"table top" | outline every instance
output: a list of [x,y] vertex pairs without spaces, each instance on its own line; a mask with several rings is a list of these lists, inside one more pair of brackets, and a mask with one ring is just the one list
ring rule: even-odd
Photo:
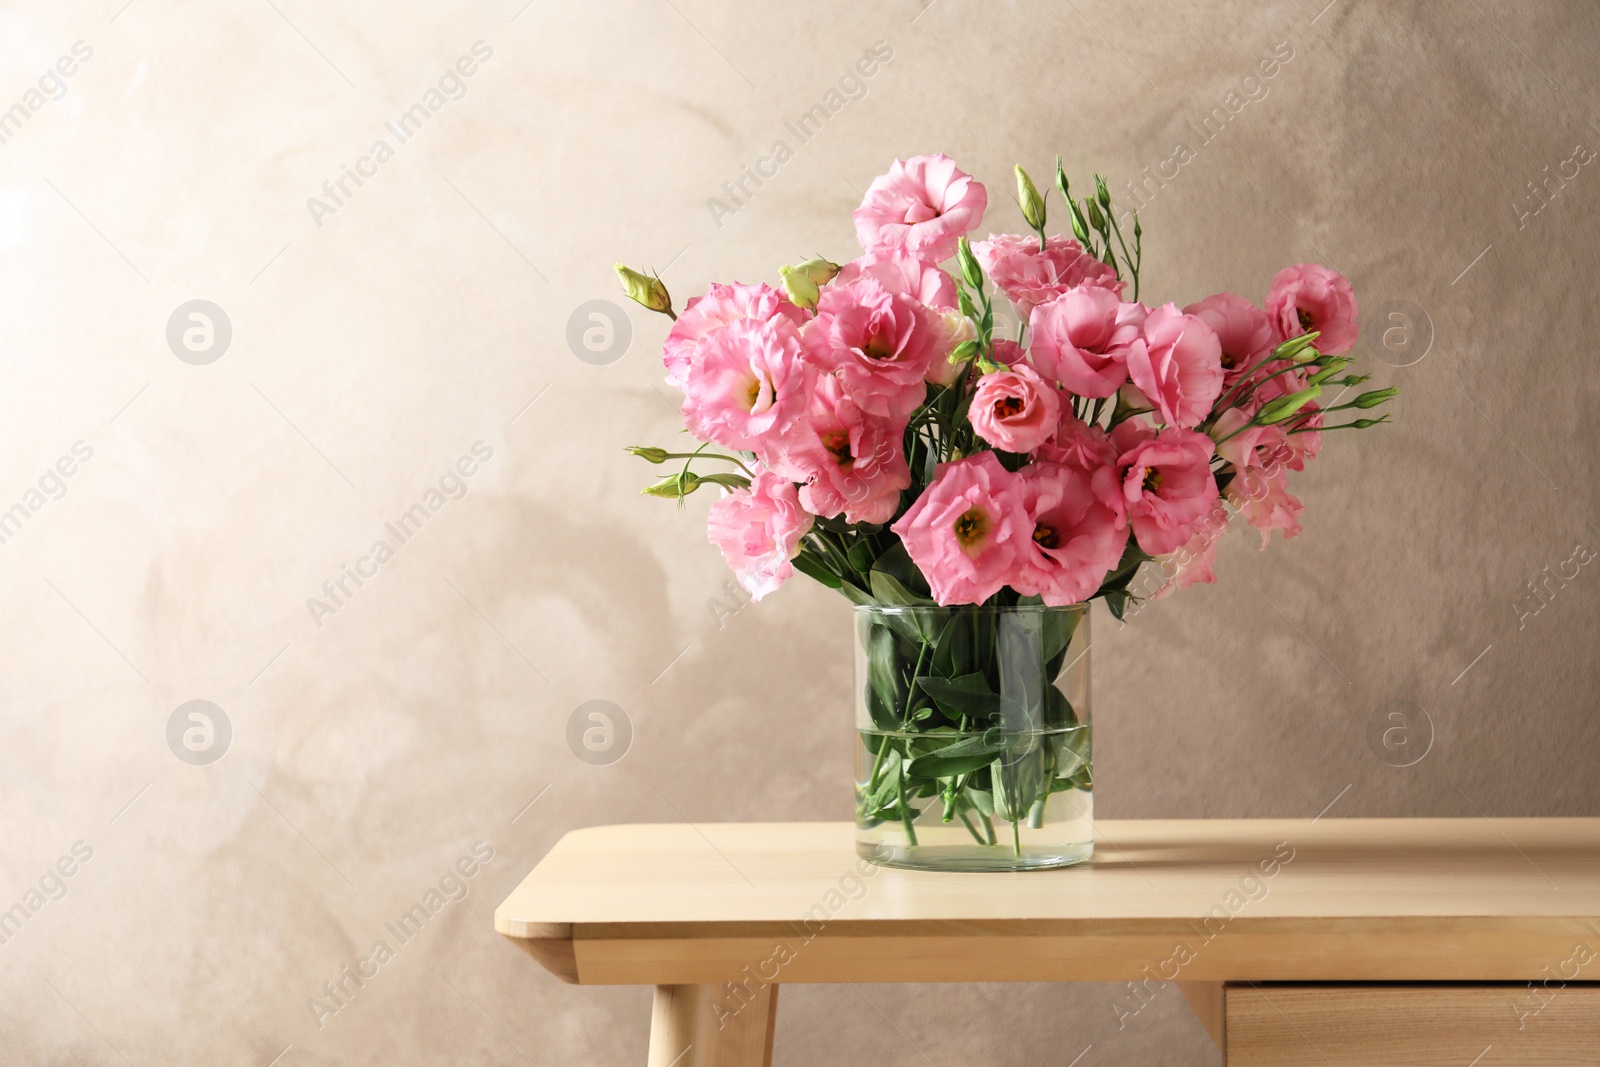
[[1578,943],[1600,952],[1600,819],[1325,819],[1313,820],[1100,820],[1094,862],[1074,869],[1009,873],[923,872],[881,869],[857,858],[850,823],[599,826],[568,833],[496,910],[496,928],[569,982],[723,982],[751,965],[782,970],[782,981],[1116,980],[1151,976],[1202,980],[1524,980],[1572,956]]

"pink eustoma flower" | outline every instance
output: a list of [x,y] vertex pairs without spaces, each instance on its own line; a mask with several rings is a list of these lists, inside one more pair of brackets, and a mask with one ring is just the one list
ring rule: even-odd
[[1113,291],[1088,286],[1066,292],[1034,308],[1029,318],[1030,358],[1041,374],[1065,386],[1069,392],[1085,397],[1102,398],[1112,396],[1128,378],[1127,362],[1130,350],[1144,344],[1141,329],[1148,310],[1137,303],[1123,303]]
[[942,325],[925,306],[907,297],[894,294],[873,278],[866,275],[846,284],[832,283],[823,289],[814,318],[801,334],[808,357],[823,372],[837,372],[857,403],[865,410],[880,416],[907,417],[922,401],[926,393],[925,379],[935,358],[941,357]]
[[1129,377],[1155,408],[1162,422],[1186,429],[1195,427],[1209,415],[1212,404],[1219,398],[1224,382],[1217,335],[1201,318],[1182,313],[1171,303],[1151,311],[1143,323],[1143,344],[1130,346],[1126,359]]
[[848,522],[886,523],[898,509],[900,493],[911,485],[911,477],[901,444],[906,422],[863,412],[837,374],[818,377],[807,413],[785,437],[778,466],[784,474],[806,483],[799,489],[799,499],[807,511],[824,518],[844,514]]
[[798,333],[786,319],[765,321],[741,320],[714,331],[705,338],[685,382],[682,410],[687,426],[696,437],[733,449],[750,449],[760,453],[805,414],[815,374],[802,357]]
[[1025,509],[1032,524],[1031,535],[1021,551],[1009,583],[1019,594],[1040,596],[1045,604],[1055,606],[1079,603],[1093,594],[1121,558],[1127,537],[1115,469],[1103,466],[1092,474],[1076,467],[1038,461],[1019,470]]
[[1199,432],[1173,427],[1157,431],[1134,420],[1117,425],[1110,438],[1119,451],[1117,463],[1121,491],[1128,519],[1140,548],[1153,556],[1170,552],[1189,541],[1195,527],[1217,499],[1218,489],[1209,464],[1214,452],[1212,440]]
[[953,278],[935,264],[901,251],[888,250],[867,253],[841,267],[833,284],[846,285],[864,276],[875,280],[893,295],[908,297],[928,307],[943,310],[954,309],[957,305],[957,290]]
[[1117,451],[1100,427],[1088,425],[1074,415],[1069,405],[1062,405],[1062,415],[1052,440],[1035,450],[1035,460],[1070,465],[1090,473],[1115,464]]
[[1286,435],[1280,426],[1249,426],[1252,416],[1236,408],[1230,408],[1217,419],[1215,427],[1217,454],[1241,471],[1249,469],[1270,470],[1288,463],[1294,457]]
[[1227,529],[1228,514],[1225,509],[1214,509],[1209,519],[1199,524],[1188,542],[1160,559],[1160,567],[1169,578],[1151,599],[1162,599],[1176,592],[1180,592],[1196,584],[1216,582],[1214,567],[1217,548]]
[[1266,311],[1272,319],[1280,341],[1308,332],[1319,331],[1320,335],[1314,346],[1322,353],[1335,355],[1343,354],[1353,349],[1358,333],[1358,304],[1350,282],[1337,272],[1316,264],[1306,263],[1280,270],[1274,278],[1266,302]]
[[1276,344],[1272,322],[1267,313],[1242,296],[1224,291],[1183,308],[1184,313],[1198,317],[1209,326],[1218,337],[1221,353],[1220,360],[1224,373],[1224,388],[1231,387],[1244,373],[1267,357]]
[[1120,297],[1124,289],[1114,269],[1086,252],[1076,240],[1059,236],[1049,237],[1042,251],[1036,237],[1004,234],[990,236],[987,240],[973,245],[973,252],[989,278],[1006,294],[1022,317],[1026,318],[1035,307],[1069,290],[1083,286],[1103,288]]
[[708,539],[722,551],[741,586],[757,601],[772,592],[793,574],[792,560],[798,552],[800,541],[813,526],[814,517],[802,509],[795,483],[770,471],[759,469],[748,488],[734,490],[712,504],[708,516]]
[[1015,453],[1031,452],[1055,434],[1058,427],[1061,404],[1059,391],[1025,362],[1020,362],[1009,369],[987,373],[980,378],[971,401],[969,416],[973,429],[980,438],[996,448]]
[[1017,555],[1027,547],[1032,530],[1018,476],[1005,470],[992,452],[982,452],[961,460],[939,464],[932,483],[892,528],[927,581],[938,604],[980,604],[1005,586],[1015,569]]
[[853,213],[858,239],[866,252],[901,250],[930,262],[939,263],[954,254],[959,238],[979,225],[988,202],[985,186],[957,168],[953,160],[942,155],[918,155],[903,161],[896,159],[887,173],[873,180],[860,207]]
[[663,345],[663,362],[668,370],[667,382],[676,388],[683,389],[701,346],[710,333],[731,323],[744,320],[767,321],[780,318],[799,328],[809,317],[782,293],[767,285],[721,284],[713,283],[704,295],[691,299],[673,324]]
[[1287,470],[1280,465],[1272,469],[1256,469],[1241,471],[1227,486],[1227,497],[1241,512],[1249,524],[1261,531],[1261,549],[1267,548],[1272,530],[1281,530],[1285,539],[1301,533],[1299,518],[1304,505],[1287,491]]

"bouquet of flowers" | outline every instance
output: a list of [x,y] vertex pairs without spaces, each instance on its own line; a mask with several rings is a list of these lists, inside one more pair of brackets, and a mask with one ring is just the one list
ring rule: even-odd
[[[864,255],[842,266],[818,258],[779,270],[783,285],[714,284],[677,315],[661,281],[618,266],[629,296],[675,320],[663,346],[668,383],[683,391],[684,422],[701,447],[683,453],[641,446],[629,451],[654,463],[683,460],[681,469],[644,492],[681,499],[709,481],[729,491],[711,506],[708,533],[753,599],[765,597],[798,570],[860,603],[917,599],[948,605],[1025,600],[1060,606],[1102,597],[1120,618],[1139,563],[1172,557],[1175,587],[1211,580],[1223,497],[1267,538],[1298,534],[1302,503],[1288,492],[1287,477],[1319,454],[1324,431],[1374,426],[1388,416],[1325,424],[1332,411],[1376,408],[1396,392],[1381,388],[1324,409],[1318,402],[1325,389],[1350,389],[1367,377],[1345,372],[1357,333],[1357,300],[1347,279],[1315,263],[1286,268],[1273,279],[1263,307],[1226,291],[1188,305],[1140,303],[1142,227],[1134,214],[1129,248],[1102,177],[1090,197],[1075,201],[1058,158],[1056,179],[1075,237],[1046,236],[1046,202],[1021,166],[1016,168],[1019,205],[1033,236],[1003,234],[968,243],[987,206],[987,189],[942,154],[899,161],[873,182],[853,218]],[[991,281],[1023,320],[1015,340],[996,336]]]
[[[1338,401],[1367,377],[1347,371],[1357,334],[1357,303],[1349,281],[1327,267],[1301,263],[1275,275],[1262,306],[1227,291],[1181,307],[1141,303],[1142,228],[1136,214],[1119,219],[1104,179],[1095,174],[1092,194],[1076,200],[1058,157],[1054,178],[1073,237],[1047,234],[1047,202],[1020,165],[1015,171],[1018,205],[1031,234],[1002,234],[969,243],[987,208],[987,189],[943,154],[899,160],[873,182],[853,217],[863,254],[842,266],[819,258],[780,268],[781,289],[764,284],[715,284],[678,313],[660,279],[617,266],[630,297],[674,320],[663,346],[668,382],[683,393],[682,414],[696,449],[631,448],[635,455],[676,470],[643,492],[679,500],[711,482],[724,491],[709,509],[708,532],[751,597],[759,600],[799,571],[863,605],[897,605],[912,610],[880,640],[867,697],[873,721],[890,734],[965,734],[995,722],[1003,685],[993,638],[917,621],[922,606],[1065,606],[1101,598],[1122,619],[1140,565],[1158,560],[1167,578],[1155,596],[1214,578],[1212,564],[1232,507],[1262,534],[1297,535],[1302,504],[1288,490],[1288,477],[1318,455],[1326,431],[1373,426],[1388,416],[1329,422],[1334,412],[1374,409],[1396,393],[1383,388]],[[858,782],[864,819],[902,820],[912,842],[915,798],[944,796],[944,820],[999,810],[1014,823],[1055,788],[1087,788],[1086,761],[1055,753],[1026,789],[983,770],[1005,742],[952,751],[902,739],[868,743],[875,765],[869,782]],[[1066,701],[1037,696],[1020,717],[1032,723],[1074,722]],[[1015,337],[998,336],[994,302],[1003,294],[1020,320]],[[1072,631],[1045,633],[1042,655],[1058,670]],[[981,844],[995,837],[966,822]]]

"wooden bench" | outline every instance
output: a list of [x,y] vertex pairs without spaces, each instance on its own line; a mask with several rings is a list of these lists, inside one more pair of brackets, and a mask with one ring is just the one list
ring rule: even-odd
[[1600,983],[1600,940],[1600,819],[1331,819],[1100,821],[1095,862],[1078,869],[1004,874],[934,873],[882,869],[857,858],[849,823],[598,826],[567,833],[496,911],[496,928],[562,980],[583,984],[653,984],[656,988],[648,1062],[653,1067],[770,1064],[778,986],[794,982],[1130,981],[1132,994],[1177,982],[1230,1065],[1407,1065],[1600,1064]]

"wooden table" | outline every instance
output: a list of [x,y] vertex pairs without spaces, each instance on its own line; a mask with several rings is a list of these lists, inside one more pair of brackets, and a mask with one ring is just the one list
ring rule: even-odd
[[769,1064],[779,984],[824,982],[1131,981],[1130,996],[1177,982],[1231,1065],[1414,1065],[1600,1064],[1600,983],[1600,941],[1600,819],[1331,819],[1100,821],[1095,862],[1078,869],[1004,874],[912,872],[879,868],[856,858],[850,824],[675,824],[594,827],[568,833],[496,910],[496,928],[565,982],[656,985],[649,1058],[650,1067]]

